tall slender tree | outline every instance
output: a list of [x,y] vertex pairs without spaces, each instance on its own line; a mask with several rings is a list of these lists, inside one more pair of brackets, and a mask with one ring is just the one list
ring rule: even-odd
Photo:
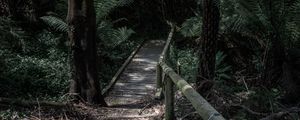
[[216,46],[216,42],[218,38],[219,24],[220,19],[219,4],[219,0],[203,0],[202,6],[203,10],[203,21],[201,38],[200,43],[199,62],[197,80],[196,84],[197,90],[199,93],[204,92],[211,88],[213,85],[215,66]]
[[68,17],[67,17],[69,28],[68,32],[70,41],[72,56],[71,60],[72,76],[70,89],[70,93],[78,94],[78,95],[89,103],[93,104],[97,104],[106,105],[103,97],[101,94],[100,83],[97,76],[97,62],[96,57],[97,59],[96,48],[96,18],[94,4],[94,0],[68,0]]

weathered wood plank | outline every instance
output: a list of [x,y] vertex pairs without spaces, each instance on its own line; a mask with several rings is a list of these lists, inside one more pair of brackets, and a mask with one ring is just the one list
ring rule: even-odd
[[111,81],[102,91],[102,95],[107,95],[107,94],[109,91],[113,86],[119,78],[121,74],[132,60],[137,53],[142,47],[144,45],[145,41],[143,41],[131,54],[123,64],[114,76]]
[[200,94],[193,89],[191,85],[190,85],[182,78],[177,74],[176,73],[173,69],[169,67],[166,63],[162,62],[160,64],[164,73],[171,78],[171,79],[175,84],[179,90],[183,93],[192,104],[194,108],[195,108],[197,112],[203,119],[208,120],[225,120],[225,118],[210,105]]

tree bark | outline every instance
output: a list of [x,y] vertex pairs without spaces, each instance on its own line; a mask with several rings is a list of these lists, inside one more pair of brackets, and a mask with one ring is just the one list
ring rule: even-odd
[[[97,73],[98,73],[97,69],[97,65],[96,32],[96,20],[95,11],[94,7],[93,0],[69,0],[68,3],[69,4],[68,9],[68,16],[69,32],[68,30],[71,48],[71,68],[72,76],[70,89],[70,93],[74,93],[77,94],[87,102],[93,104],[97,104],[106,105],[103,97],[101,93],[100,85],[100,81],[98,80]],[[78,95],[77,98],[78,100]]]
[[198,93],[199,92],[204,92],[211,88],[213,84],[207,84],[207,82],[213,83],[215,67],[216,44],[217,38],[218,40],[219,22],[220,21],[219,4],[218,6],[219,1],[217,0],[203,0],[203,20],[202,33],[200,42],[199,61],[197,80],[196,85]]

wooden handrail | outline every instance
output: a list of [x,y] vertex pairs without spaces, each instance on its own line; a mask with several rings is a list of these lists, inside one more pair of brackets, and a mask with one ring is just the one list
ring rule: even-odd
[[169,34],[163,51],[160,57],[159,61],[157,65],[157,90],[156,97],[158,98],[162,98],[162,93],[164,93],[165,101],[165,119],[168,120],[174,120],[175,118],[174,105],[174,84],[183,94],[192,104],[192,105],[196,110],[199,115],[205,120],[225,120],[225,119],[219,112],[215,110],[215,108],[211,106],[209,102],[208,102],[190,85],[179,75],[170,67],[168,66],[166,61],[171,42],[175,31],[175,28],[173,24],[169,24],[171,25],[171,30]]
[[159,64],[161,62],[165,62],[166,58],[166,55],[168,52],[171,41],[173,37],[173,35],[175,31],[175,26],[171,23],[170,22],[171,30],[169,34],[165,45],[162,53],[160,56],[159,60]]
[[171,27],[171,28],[170,32],[166,41],[166,43],[164,47],[163,51],[160,56],[159,59],[157,66],[157,77],[156,81],[157,91],[155,97],[156,95],[156,98],[160,99],[162,98],[163,90],[162,92],[163,85],[162,87],[162,82],[164,78],[164,75],[159,73],[161,73],[161,68],[159,64],[159,63],[167,61],[166,60],[166,54],[168,53],[169,47],[171,43],[171,41],[173,37],[173,35],[175,31],[175,25],[171,24],[173,23],[168,22],[168,23]]
[[[196,110],[199,115],[205,120],[225,120],[222,115],[213,108],[195,89],[193,89],[191,85],[190,85],[181,77],[171,68],[165,63],[163,62],[159,64],[161,65],[163,72],[171,79],[165,79],[168,80],[172,80],[173,84],[174,82],[176,86],[191,103]],[[167,89],[165,90],[173,90],[171,89],[165,88]],[[168,99],[167,96],[166,99]],[[166,87],[168,86],[167,84]]]

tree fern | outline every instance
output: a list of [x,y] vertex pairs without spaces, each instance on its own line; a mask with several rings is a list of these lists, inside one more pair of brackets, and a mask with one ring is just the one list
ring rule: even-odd
[[134,1],[135,0],[96,0],[95,2],[95,6],[97,19],[97,23],[100,24],[101,20],[102,20],[113,10],[118,7],[120,7],[128,5]]
[[225,58],[228,56],[223,53],[225,52],[218,51],[216,55],[216,59],[215,68],[216,79],[221,80],[231,79],[231,75],[230,74],[231,70],[231,66],[225,63],[224,64]]
[[192,17],[186,20],[181,26],[180,33],[186,37],[193,37],[200,36],[202,23],[201,20],[202,22],[202,18],[198,15],[199,16]]
[[120,44],[129,39],[130,36],[135,33],[132,29],[128,29],[127,27],[123,27],[119,28],[116,30],[114,35],[116,36],[114,38],[116,42],[115,41],[114,46],[116,46]]
[[65,21],[64,21],[59,18],[52,16],[44,16],[39,18],[41,19],[41,20],[51,28],[55,30],[56,31],[63,32],[67,32],[68,30],[68,26]]
[[[100,1],[95,1],[95,6],[97,18],[97,36],[105,46],[113,48],[117,47],[119,45],[128,39],[134,32],[132,29],[129,29],[125,27],[119,28],[117,29],[113,28],[113,23],[108,20],[105,20],[105,18],[111,11],[117,7],[119,7],[127,5],[133,2],[133,0],[102,0]],[[52,16],[44,16],[39,18],[52,29],[56,31],[63,32],[67,32],[68,30],[68,26],[65,21],[59,18]]]
[[127,27],[117,28],[119,29],[114,29],[112,23],[107,21],[103,22],[102,21],[98,28],[98,36],[101,40],[105,46],[112,48],[114,48],[118,46],[122,43],[129,39],[130,36],[135,33],[132,29],[128,29]]
[[281,34],[282,41],[288,44],[294,44],[290,42],[299,39],[299,28],[298,28],[300,21],[299,17],[300,5],[300,0],[293,1],[275,0],[270,1],[266,0],[239,0],[236,10],[239,15],[237,19],[233,20],[230,24],[226,29],[226,31],[239,33],[257,40],[265,41],[265,45],[269,39],[270,33],[277,31],[277,33]]
[[4,17],[0,17],[0,37],[1,41],[0,42],[1,46],[0,47],[6,47],[11,48],[15,47],[20,48],[24,51],[26,50],[26,44],[24,40],[24,39],[28,37],[24,30],[17,25],[17,22],[14,21],[9,18]]

